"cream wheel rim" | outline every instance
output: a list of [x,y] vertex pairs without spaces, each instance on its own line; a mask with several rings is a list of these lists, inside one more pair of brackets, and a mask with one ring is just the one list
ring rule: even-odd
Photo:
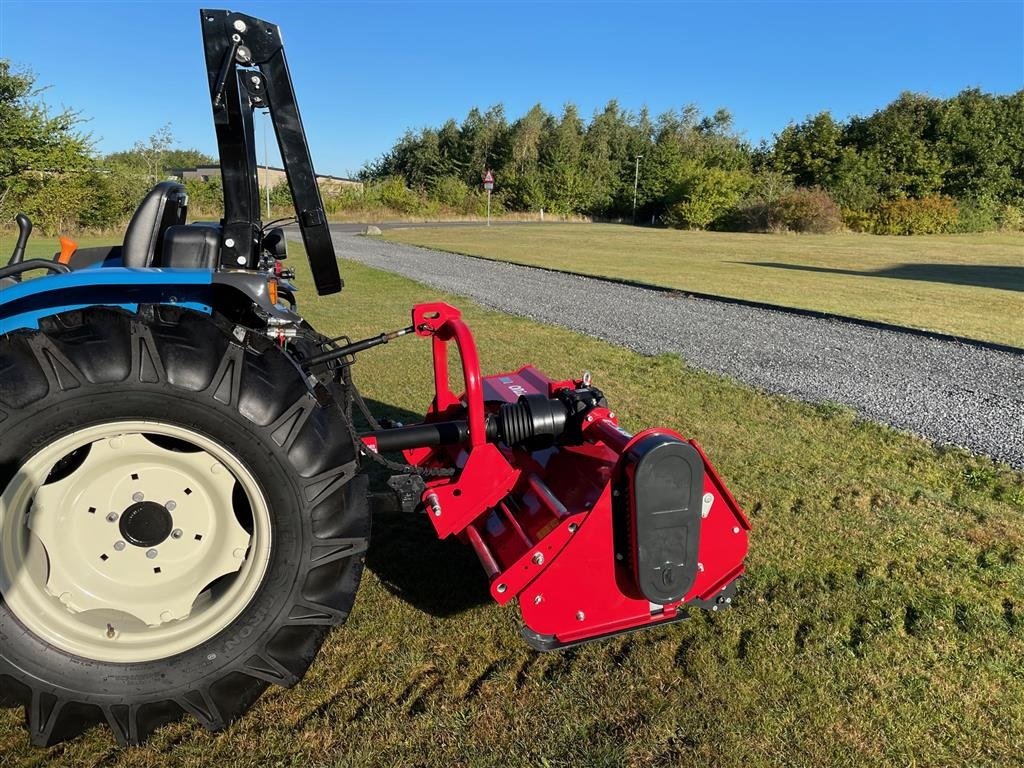
[[57,440],[30,456],[0,495],[0,594],[17,619],[36,636],[71,654],[100,661],[140,662],[173,656],[201,644],[228,626],[253,599],[266,573],[270,555],[270,515],[265,496],[249,470],[231,452],[213,440],[189,429],[161,422],[123,421],[87,427]]

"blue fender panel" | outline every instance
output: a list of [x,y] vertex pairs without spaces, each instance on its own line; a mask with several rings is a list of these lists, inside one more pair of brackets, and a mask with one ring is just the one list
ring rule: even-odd
[[206,270],[108,267],[101,269],[86,269],[63,274],[46,275],[0,290],[0,334],[22,329],[36,329],[40,319],[61,312],[93,306],[116,306],[135,312],[140,304],[169,304],[190,308],[207,314],[211,313],[213,272]]

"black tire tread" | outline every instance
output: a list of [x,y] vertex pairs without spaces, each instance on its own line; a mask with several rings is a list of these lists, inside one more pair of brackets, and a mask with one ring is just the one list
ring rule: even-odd
[[17,670],[0,657],[0,703],[23,705],[31,742],[48,747],[105,721],[120,744],[140,744],[159,727],[189,714],[210,731],[220,731],[249,708],[269,685],[293,686],[302,678],[332,626],[342,625],[353,605],[369,534],[369,514],[365,478],[357,473],[354,449],[341,409],[316,402],[297,368],[268,340],[253,332],[240,335],[223,321],[183,309],[159,306],[140,308],[139,314],[104,306],[66,312],[43,320],[38,331],[18,331],[0,338],[0,425],[23,408],[39,407],[53,396],[83,387],[150,386],[206,398],[212,406],[230,410],[277,445],[291,464],[306,528],[302,570],[272,632],[259,639],[254,652],[236,660],[215,679],[170,697],[117,704],[80,700],[64,695],[57,686],[18,678]]

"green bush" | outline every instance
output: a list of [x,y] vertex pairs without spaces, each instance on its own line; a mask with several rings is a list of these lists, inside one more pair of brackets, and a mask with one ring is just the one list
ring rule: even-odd
[[751,187],[752,179],[750,173],[697,166],[690,166],[669,192],[665,221],[672,228],[705,229],[717,221],[727,222]]
[[454,176],[443,176],[436,180],[431,190],[431,198],[444,206],[460,210],[464,208],[470,195],[469,187],[460,179]]
[[999,228],[1003,231],[1024,231],[1024,207],[1018,205],[1008,204],[1004,204],[999,212],[998,219]]
[[207,181],[192,178],[183,180],[189,199],[190,215],[194,216],[200,214],[221,216],[224,207],[222,182],[219,176],[213,176]]
[[959,218],[959,209],[955,200],[945,196],[934,195],[916,199],[893,200],[880,204],[876,209],[876,220],[873,230],[876,234],[887,234],[904,235],[945,233],[954,231],[958,228]]
[[783,195],[769,207],[769,229],[821,234],[835,232],[841,227],[842,221],[839,208],[825,190],[820,188],[797,188]]
[[979,232],[995,230],[999,228],[998,219],[1001,207],[998,202],[990,197],[984,197],[958,201],[958,215],[956,230],[960,232]]
[[390,176],[367,187],[365,196],[368,204],[374,204],[406,214],[412,214],[420,212],[424,206],[424,201],[417,193],[407,187],[401,177]]
[[873,210],[861,210],[846,208],[841,209],[842,224],[851,231],[865,233],[871,233],[875,231],[877,223],[877,213]]

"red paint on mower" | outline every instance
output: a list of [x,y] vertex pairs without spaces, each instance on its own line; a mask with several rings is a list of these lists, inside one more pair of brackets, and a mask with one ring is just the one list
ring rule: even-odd
[[[413,308],[413,326],[418,335],[432,339],[435,393],[425,424],[457,423],[464,428],[457,441],[408,448],[404,453],[408,463],[425,468],[458,468],[454,476],[429,479],[421,499],[439,537],[457,536],[474,549],[490,581],[490,593],[500,605],[518,598],[527,640],[536,648],[547,650],[677,620],[689,606],[715,610],[731,604],[735,581],[743,572],[750,524],[697,443],[667,429],[655,428],[632,435],[625,431],[587,379],[554,382],[532,367],[481,377],[475,343],[457,308],[437,302]],[[517,415],[531,402],[570,411],[563,432],[556,437],[520,439],[499,436],[495,421],[504,405],[508,414]],[[452,392],[448,371],[448,343],[456,343],[464,376],[462,395]],[[368,435],[367,443],[376,450],[376,438]],[[391,430],[375,433],[383,441]]]

